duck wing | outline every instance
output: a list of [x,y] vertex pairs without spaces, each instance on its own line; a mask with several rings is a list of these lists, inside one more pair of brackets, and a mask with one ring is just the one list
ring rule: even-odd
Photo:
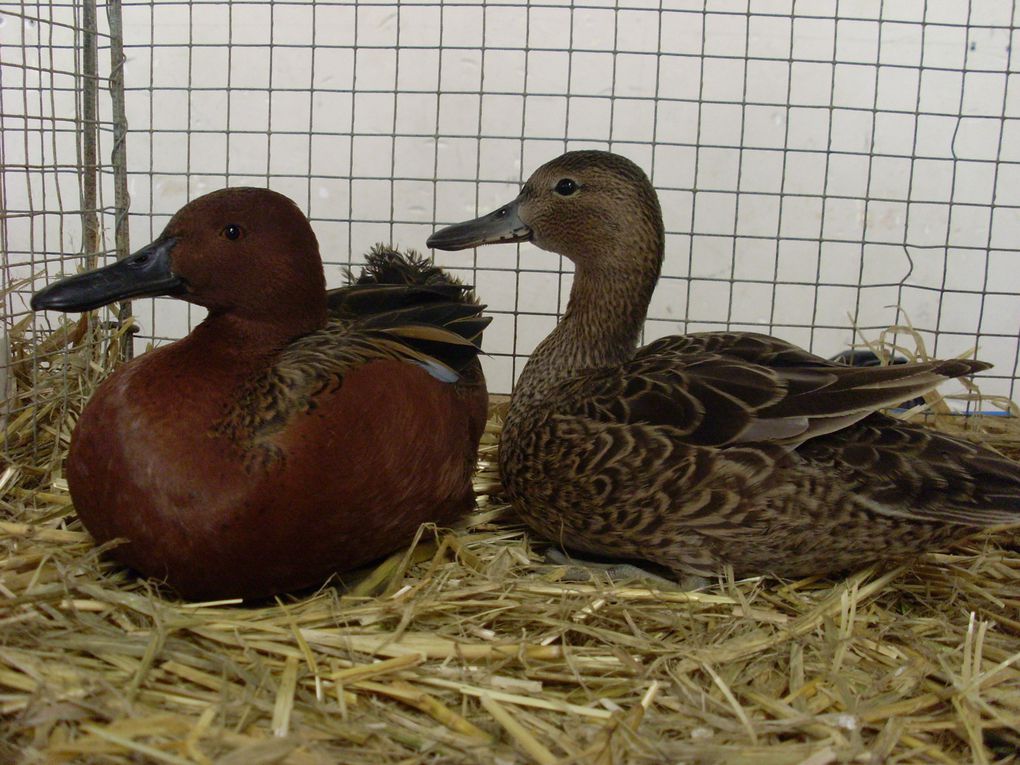
[[357,277],[348,268],[347,273],[348,285],[327,291],[327,304],[330,317],[355,322],[375,316],[405,309],[419,309],[429,305],[458,303],[467,306],[478,306],[478,301],[471,286],[463,284],[414,250],[402,251],[377,243],[366,257],[366,263]]
[[768,335],[748,332],[704,332],[663,337],[639,349],[635,358],[652,357],[660,354],[691,355],[698,353],[713,353],[768,367],[831,366],[845,366],[811,353],[791,343]]
[[470,286],[462,285],[412,252],[406,254],[379,246],[369,254],[367,267],[356,283],[328,292],[329,318],[324,328],[295,339],[280,351],[272,364],[246,382],[214,431],[227,436],[259,459],[276,459],[267,439],[282,430],[294,416],[314,410],[317,399],[341,387],[347,372],[375,360],[394,360],[421,367],[439,382],[485,388],[478,361],[483,330],[492,319],[481,314],[485,307],[476,301]]
[[350,341],[370,359],[377,352],[394,353],[422,366],[435,377],[451,383],[476,358],[481,346],[482,333],[492,319],[481,315],[485,307],[478,303],[471,286],[463,284],[413,250],[404,252],[379,244],[372,248],[360,276],[356,277],[349,271],[347,286],[327,291],[327,302],[331,319],[349,330]]
[[[936,361],[874,368],[858,368],[809,359],[807,364],[792,363],[801,352],[761,343],[755,350],[740,340],[741,356],[691,348],[726,348],[725,344],[708,337],[690,343],[668,340],[641,350],[632,360],[620,367],[578,375],[560,385],[546,421],[555,433],[584,432],[586,441],[610,438],[612,445],[600,459],[612,461],[616,475],[644,476],[644,483],[627,484],[630,494],[661,490],[673,498],[685,498],[681,506],[700,506],[694,499],[709,485],[732,496],[720,506],[744,507],[744,501],[798,480],[802,470],[813,476],[805,487],[831,481],[863,508],[886,516],[931,522],[984,526],[1020,521],[1020,469],[1015,463],[971,443],[874,412],[925,392],[948,379],[988,368],[988,364],[967,360]],[[759,361],[772,357],[771,365],[746,360],[752,353]],[[649,463],[659,465],[649,477]]]
[[594,371],[568,380],[556,397],[558,411],[572,402],[577,414],[604,421],[665,426],[689,444],[716,447],[767,442],[793,449],[806,440],[841,430],[878,410],[932,390],[946,380],[985,369],[989,365],[971,360],[936,361],[863,369],[836,364],[771,338],[744,335],[716,338],[705,335],[686,342],[684,338],[666,338],[640,350],[630,362],[613,369]]
[[416,285],[396,284],[354,284],[327,291],[327,304],[329,313],[332,317],[349,320],[354,320],[399,309],[437,303],[461,302],[467,304],[471,302],[466,298],[472,292],[469,286],[456,284]]
[[815,439],[802,446],[797,454],[807,462],[828,471],[854,493],[857,503],[885,516],[972,526],[984,526],[1017,523],[1020,519],[1020,465],[973,443],[880,414],[875,414],[832,437]]
[[463,371],[476,360],[481,347],[482,333],[492,319],[481,315],[484,305],[457,303],[436,303],[402,309],[373,315],[346,327],[345,343],[349,353],[358,353],[367,361],[377,358],[395,358],[422,366],[431,375],[444,382],[456,382]]

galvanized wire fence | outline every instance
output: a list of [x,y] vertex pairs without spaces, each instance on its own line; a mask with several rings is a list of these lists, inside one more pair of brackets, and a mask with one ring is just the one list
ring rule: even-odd
[[[983,376],[983,392],[1016,398],[1020,348],[1020,96],[1015,77],[1015,10],[1011,3],[871,1],[541,2],[129,2],[123,4],[125,160],[131,243],[147,243],[186,200],[224,185],[267,185],[294,198],[313,220],[332,285],[376,240],[420,248],[435,225],[470,217],[503,203],[539,163],[573,147],[605,147],[630,156],[648,171],[660,192],[668,234],[667,259],[646,327],[646,339],[689,330],[734,328],[770,332],[830,356],[854,342],[853,326],[870,336],[908,315],[934,355],[957,355],[975,346],[996,368]],[[83,255],[112,256],[117,203],[114,192],[115,95],[120,93],[109,19],[121,6],[100,6],[98,203],[90,208],[79,200],[76,174],[88,176],[87,161],[65,149],[60,163],[35,169],[8,145],[68,141],[92,122],[80,109],[67,123],[48,102],[82,103],[81,12],[75,5],[3,4],[5,287],[41,268],[42,279],[76,267]],[[492,391],[507,392],[533,346],[552,327],[569,291],[571,267],[554,256],[526,245],[435,256],[474,284],[496,318],[485,337],[487,377]],[[134,303],[142,343],[178,338],[202,317],[200,310],[161,298]],[[97,210],[106,236],[87,246],[75,242],[81,207]],[[63,197],[24,196],[37,177],[66,180]],[[24,303],[9,295],[4,319],[8,329],[23,316]],[[23,209],[35,227],[20,223],[8,209]]]
[[[17,478],[11,450],[32,449],[42,423],[36,416],[39,362],[49,363],[71,345],[86,348],[88,359],[103,346],[103,332],[89,331],[85,321],[51,335],[63,320],[56,315],[33,316],[27,308],[31,291],[66,272],[92,265],[127,248],[127,211],[122,88],[111,88],[119,72],[111,57],[116,51],[107,13],[97,14],[95,3],[62,2],[0,3],[0,226],[2,321],[0,340],[0,389],[4,395],[0,417],[0,446],[3,450],[2,491]],[[69,392],[49,404],[63,412],[73,395]]]

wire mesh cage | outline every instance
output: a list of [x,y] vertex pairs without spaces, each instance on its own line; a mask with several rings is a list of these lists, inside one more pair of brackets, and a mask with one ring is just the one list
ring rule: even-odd
[[[3,251],[0,456],[0,761],[332,762],[661,762],[1012,761],[1017,745],[1017,534],[977,537],[909,564],[865,569],[835,582],[812,576],[789,584],[725,577],[708,593],[567,578],[507,510],[494,461],[501,414],[489,420],[473,485],[479,508],[454,529],[422,528],[410,547],[332,587],[271,603],[185,603],[106,558],[75,517],[62,466],[74,420],[91,391],[123,358],[183,336],[203,318],[202,309],[168,297],[124,303],[81,317],[29,311],[30,294],[59,276],[122,258],[155,238],[186,201],[224,186],[266,186],[292,197],[313,223],[331,287],[378,241],[420,249],[436,227],[493,209],[513,197],[533,169],[567,149],[601,148],[629,156],[649,173],[663,203],[668,252],[642,338],[717,328],[768,332],[830,357],[895,325],[894,351],[976,356],[996,365],[980,376],[981,412],[1016,411],[1020,358],[1020,115],[1012,45],[1017,32],[1015,4],[981,0],[546,0],[381,2],[162,0],[0,0],[0,247]],[[436,262],[475,286],[494,320],[485,332],[483,364],[490,392],[510,393],[530,353],[564,312],[574,273],[568,260],[528,245],[434,254]],[[1000,433],[1016,450],[1016,418],[936,418],[939,426],[980,442]]]
[[[781,3],[253,3],[131,2],[101,7],[98,21],[107,30],[107,14],[123,15],[124,67],[89,75],[79,57],[81,11],[74,5],[5,7],[5,288],[35,269],[41,280],[77,267],[81,258],[112,258],[116,208],[113,162],[126,177],[131,242],[149,242],[185,200],[225,185],[267,185],[294,198],[313,220],[331,284],[377,240],[420,248],[436,224],[458,220],[503,203],[537,165],[568,148],[607,148],[629,156],[649,171],[662,201],[669,241],[663,277],[650,309],[645,340],[688,330],[735,328],[770,332],[828,357],[859,338],[909,318],[936,357],[977,351],[996,368],[982,377],[984,394],[1013,397],[1017,388],[1020,303],[1017,261],[1019,113],[1011,92],[1013,9],[1008,3]],[[496,319],[486,334],[486,373],[492,391],[508,393],[530,350],[552,327],[570,289],[570,265],[525,244],[516,252],[435,253],[438,261],[474,283]],[[100,102],[97,203],[83,205],[103,218],[98,242],[82,245],[77,183],[92,167],[73,140],[89,101]],[[179,337],[201,317],[196,309],[167,298],[137,305],[141,328],[135,347]],[[19,285],[7,299],[7,326],[25,314],[23,298],[36,282]],[[105,31],[97,34],[101,68],[116,54]],[[111,156],[115,129],[126,129],[126,157]],[[29,162],[61,150],[62,163]],[[71,190],[55,195],[58,178]]]
[[[63,324],[56,333],[52,322],[39,323],[28,310],[28,298],[34,289],[57,274],[92,267],[106,258],[126,254],[127,214],[122,72],[118,44],[112,38],[105,13],[97,16],[95,4],[70,3],[4,5],[0,10],[0,120],[3,129],[0,144],[0,246],[3,252],[3,269],[0,285],[4,297],[0,371],[0,386],[3,390],[5,485],[15,481],[12,465],[21,462],[25,449],[38,463],[40,451],[60,452],[59,439],[39,439],[44,418],[32,404],[36,396],[38,364],[63,354],[71,342],[85,349],[83,359],[109,352],[110,325],[90,327],[87,321]],[[68,389],[45,409],[55,422],[61,420],[69,404],[80,405],[82,391]],[[94,386],[106,370],[86,364],[79,378]],[[121,306],[119,319],[127,317],[128,306]]]

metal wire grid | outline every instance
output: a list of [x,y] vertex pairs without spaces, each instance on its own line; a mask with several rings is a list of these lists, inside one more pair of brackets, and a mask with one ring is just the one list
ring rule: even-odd
[[7,323],[23,313],[25,305],[16,301],[21,295],[7,291],[48,264],[62,266],[68,244],[82,242],[84,206],[81,178],[86,159],[81,139],[85,119],[96,120],[94,102],[85,104],[82,65],[82,10],[73,4],[59,5],[20,3],[0,5],[0,31],[3,43],[0,53],[0,123],[3,133],[0,149],[3,213],[0,217],[0,242],[4,251],[3,283],[6,302],[4,318]]
[[[21,427],[26,400],[14,392],[34,387],[36,365],[29,363],[37,330],[53,330],[55,316],[32,318],[27,303],[34,288],[82,264],[94,263],[97,256],[114,252],[105,232],[126,220],[125,199],[113,191],[113,173],[108,159],[112,143],[107,139],[116,133],[107,83],[110,76],[110,36],[103,18],[98,20],[94,3],[60,2],[0,2],[0,248],[3,254],[0,287],[3,297],[2,326],[0,342],[0,389],[3,393],[1,444],[8,447],[9,425]],[[15,386],[15,377],[22,378],[23,386]],[[48,353],[59,353],[51,342]]]
[[[147,242],[186,199],[225,184],[271,185],[305,206],[319,235],[331,283],[376,240],[420,247],[435,224],[463,218],[503,203],[536,165],[569,147],[596,146],[628,154],[650,171],[662,198],[668,233],[668,257],[646,330],[647,339],[679,331],[732,327],[769,331],[829,355],[847,346],[854,322],[871,335],[898,319],[892,305],[902,305],[936,354],[957,354],[976,344],[997,367],[982,389],[1014,398],[1020,353],[1020,278],[1017,269],[1020,187],[1012,171],[1020,156],[1012,45],[1015,23],[1013,4],[978,2],[747,2],[667,3],[251,3],[129,2],[124,5],[132,239]],[[474,282],[496,317],[485,341],[490,388],[506,392],[533,346],[553,325],[569,291],[570,265],[528,246],[436,257]],[[142,315],[148,340],[181,336],[199,316],[180,304],[155,300]]]

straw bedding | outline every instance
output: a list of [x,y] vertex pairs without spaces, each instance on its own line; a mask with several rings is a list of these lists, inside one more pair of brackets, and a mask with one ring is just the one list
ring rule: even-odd
[[[907,564],[863,571],[839,581],[722,580],[705,592],[690,593],[640,582],[611,583],[601,573],[587,579],[571,566],[543,564],[543,544],[530,538],[501,501],[493,460],[501,419],[496,408],[482,444],[478,511],[457,529],[423,528],[415,544],[374,567],[312,592],[259,604],[184,604],[106,560],[77,522],[59,469],[76,413],[116,357],[120,340],[82,322],[68,325],[33,347],[17,327],[10,335],[14,394],[7,418],[0,492],[0,761],[60,763],[532,763],[653,763],[1018,762],[1020,716],[1020,532],[986,534]],[[965,425],[972,436],[1016,449],[1018,426],[1009,418],[970,418]],[[937,417],[939,426],[960,429],[962,418]]]

